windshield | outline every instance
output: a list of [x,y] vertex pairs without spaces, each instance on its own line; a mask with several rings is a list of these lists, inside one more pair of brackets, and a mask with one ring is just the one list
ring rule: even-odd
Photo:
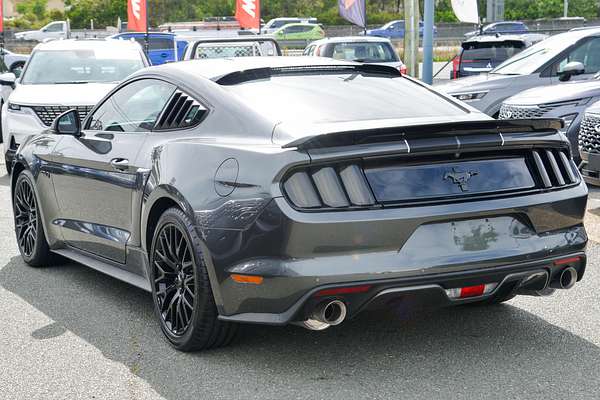
[[239,57],[260,56],[261,52],[258,46],[258,43],[250,43],[246,44],[236,44],[214,45],[200,45],[196,47],[195,58],[198,59],[203,59],[226,58]]
[[129,50],[87,49],[80,50],[41,50],[34,52],[24,73],[21,82],[23,84],[58,84],[81,83],[102,83],[117,82],[122,80],[134,72],[144,67],[141,53],[133,49]]
[[276,75],[267,79],[255,80],[223,87],[236,95],[262,115],[274,121],[281,122],[318,123],[386,119],[445,117],[458,117],[468,113],[445,98],[405,78],[362,74],[355,72],[330,73],[301,75]]
[[480,43],[475,42],[471,43],[467,43],[463,44],[463,49],[461,60],[462,63],[470,63],[480,61],[484,62],[493,61],[497,64],[513,56],[521,51],[524,46],[523,42],[508,42],[486,43]]
[[576,42],[577,38],[575,38],[571,35],[568,34],[564,35],[558,35],[549,38],[532,46],[515,56],[507,60],[492,71],[490,73],[509,75],[528,75],[533,73],[568,47]]
[[397,55],[389,43],[381,42],[354,42],[350,43],[335,43],[327,52],[324,56],[333,58],[338,60],[342,60],[364,62],[371,62],[375,63],[380,62],[395,62],[399,60]]

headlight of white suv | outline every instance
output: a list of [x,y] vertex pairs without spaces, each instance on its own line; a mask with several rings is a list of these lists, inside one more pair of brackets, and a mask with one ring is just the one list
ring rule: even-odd
[[461,93],[456,94],[452,94],[452,96],[462,101],[472,101],[481,99],[489,92],[487,91],[483,91],[479,92]]
[[24,114],[28,114],[33,115],[33,111],[31,107],[14,103],[10,102],[9,102],[7,107],[9,112],[9,113]]

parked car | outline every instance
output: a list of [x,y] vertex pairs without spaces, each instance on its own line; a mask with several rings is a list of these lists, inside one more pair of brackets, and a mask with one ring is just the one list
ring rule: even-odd
[[465,35],[467,38],[479,35],[512,34],[521,34],[528,33],[529,29],[525,23],[518,21],[503,21],[501,22],[496,22],[486,25],[482,29],[469,32],[468,31]]
[[[148,56],[152,65],[159,65],[170,62],[182,61],[187,43],[182,40],[178,40],[176,35],[172,33],[167,33],[151,32],[148,36],[148,43],[149,47]],[[109,39],[113,39],[134,40],[140,44],[145,50],[146,38],[146,34],[143,32],[127,32],[111,36]]]
[[56,117],[65,111],[75,108],[83,119],[94,105],[127,76],[149,64],[140,46],[134,42],[118,40],[60,40],[40,44],[35,47],[22,75],[17,81],[16,87],[2,108],[2,131],[5,150],[6,168],[10,172],[14,155],[21,144],[30,136],[34,136],[49,128]]
[[20,76],[21,72],[29,57],[29,55],[23,54],[19,54],[15,53],[1,47],[0,52],[0,56],[3,60],[9,71],[13,73],[18,77]]
[[[405,32],[405,20],[395,20],[387,23],[381,27],[376,29],[367,30],[366,33],[367,36],[371,36],[382,37],[390,39],[399,39],[404,38]],[[422,37],[423,35],[424,24],[422,20],[419,23],[419,36]],[[434,26],[434,35],[438,34],[437,33],[437,28],[438,27]]]
[[316,40],[324,38],[325,34],[321,26],[317,24],[303,23],[291,23],[293,24],[288,24],[274,31],[271,35],[277,40]]
[[55,21],[46,25],[40,29],[31,31],[19,32],[15,33],[15,38],[18,40],[26,40],[37,41],[41,42],[48,39],[64,39],[68,37],[68,23],[65,21]]
[[256,36],[244,36],[232,38],[209,38],[183,37],[188,42],[184,56],[184,60],[221,58],[263,56],[278,56],[282,55],[278,42],[271,37]]
[[535,34],[526,34],[522,35],[492,35],[476,36],[462,42],[460,52],[453,60],[453,67],[450,78],[455,79],[489,72],[506,60],[519,53],[526,48],[547,38],[547,35]]
[[600,28],[572,31],[555,35],[532,46],[507,60],[492,70],[489,74],[469,77],[452,81],[448,83],[436,85],[436,89],[451,95],[492,116],[498,115],[502,102],[508,98],[529,88],[541,86],[554,85],[571,80],[584,80],[592,78],[600,69]]
[[[15,74],[9,71],[8,67],[7,67],[4,62],[0,57],[0,110],[2,110],[2,106],[6,103],[15,86],[17,78]],[[2,131],[0,129],[0,143],[4,143]],[[8,164],[6,168],[9,168]],[[1,118],[1,112],[0,115]]]
[[295,23],[306,23],[317,24],[318,22],[317,18],[309,17],[310,18],[286,17],[282,17],[278,18],[274,18],[269,20],[265,25],[261,27],[261,34],[270,34],[274,32],[280,28],[288,24]]
[[45,134],[28,139],[18,150],[11,183],[18,249],[27,265],[47,266],[53,252],[150,291],[160,329],[175,348],[187,351],[219,347],[233,340],[238,323],[295,324],[320,331],[374,307],[394,307],[401,303],[408,307],[500,303],[520,294],[541,295],[573,287],[584,275],[587,236],[583,224],[588,191],[570,157],[568,142],[558,131],[559,120],[497,121],[387,66],[352,63],[321,57],[256,57],[170,63],[136,73],[100,102],[82,123],[76,109],[62,114]]
[[593,103],[587,108],[581,121],[578,139],[579,151],[581,159],[580,169],[584,180],[589,184],[596,186],[600,186],[600,101]]
[[303,55],[308,56],[317,56],[333,58],[339,60],[354,61],[358,62],[391,66],[398,69],[402,73],[406,74],[406,67],[400,59],[389,39],[374,37],[356,36],[352,37],[340,37],[323,39],[310,43],[304,50]]
[[547,86],[530,89],[511,97],[503,102],[499,115],[499,119],[561,118],[564,122],[564,127],[559,131],[566,135],[570,142],[573,156],[577,164],[581,161],[578,149],[578,139],[581,121],[586,108],[596,101],[600,101],[600,81],[598,77],[592,80],[581,82],[574,82],[561,85]]

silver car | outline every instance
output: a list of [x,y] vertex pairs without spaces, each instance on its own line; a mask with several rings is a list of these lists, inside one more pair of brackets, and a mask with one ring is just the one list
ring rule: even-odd
[[600,27],[574,30],[553,36],[529,48],[505,61],[486,75],[475,76],[457,80],[444,84],[436,86],[437,89],[449,94],[494,117],[498,116],[502,102],[508,98],[527,89],[540,86],[555,85],[571,80],[584,80],[592,78],[600,69]]
[[345,37],[327,38],[315,41],[309,44],[304,50],[303,55],[310,56],[317,56],[333,58],[338,60],[351,61],[391,66],[397,69],[402,73],[406,73],[406,67],[399,57],[390,40],[386,38],[363,36],[351,36]]

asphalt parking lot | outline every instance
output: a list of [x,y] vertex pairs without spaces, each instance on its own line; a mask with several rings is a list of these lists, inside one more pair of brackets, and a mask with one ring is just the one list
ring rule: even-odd
[[238,341],[228,348],[197,354],[177,353],[165,342],[153,317],[151,299],[146,293],[72,262],[45,269],[30,269],[21,260],[14,240],[8,176],[0,164],[0,390],[2,399],[361,399],[596,399],[600,398],[600,291],[600,233],[600,217],[594,214],[600,207],[600,191],[593,191],[587,223],[590,231],[589,262],[584,281],[569,291],[562,291],[549,298],[520,297],[500,306],[444,309],[419,315],[395,312],[372,313],[323,332],[311,332],[298,327],[246,326]]

